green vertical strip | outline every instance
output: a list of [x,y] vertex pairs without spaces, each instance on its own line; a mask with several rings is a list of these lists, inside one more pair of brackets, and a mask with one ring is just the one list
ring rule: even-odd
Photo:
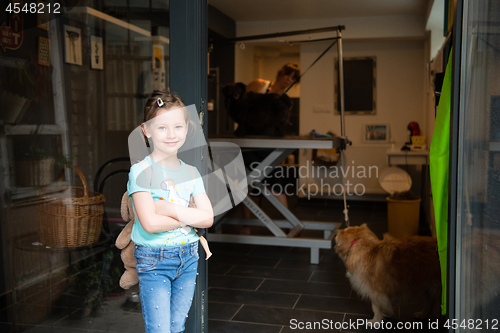
[[448,223],[448,191],[449,169],[450,135],[451,84],[452,60],[452,51],[450,51],[437,112],[434,131],[430,151],[430,176],[435,216],[436,232],[438,244],[438,251],[441,268],[442,292],[442,298],[441,311],[443,315],[446,314],[447,277],[447,245],[448,241],[447,237]]

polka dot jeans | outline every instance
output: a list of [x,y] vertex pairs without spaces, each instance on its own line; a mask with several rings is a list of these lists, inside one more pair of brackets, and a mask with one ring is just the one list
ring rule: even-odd
[[193,298],[195,288],[199,255],[198,254],[198,242],[176,247],[158,248],[135,246],[134,255],[137,262],[136,267],[139,280],[140,296],[146,333],[175,333],[184,331],[184,326]]

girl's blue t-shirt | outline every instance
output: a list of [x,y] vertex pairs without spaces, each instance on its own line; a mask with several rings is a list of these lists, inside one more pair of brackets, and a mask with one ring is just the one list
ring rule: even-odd
[[[190,196],[195,196],[200,193],[205,193],[203,181],[199,172],[195,167],[189,166],[179,159],[181,166],[176,169],[169,169],[157,163],[148,156],[144,160],[132,166],[130,170],[127,186],[128,194],[131,198],[133,193],[142,191],[151,193],[154,201],[165,200],[187,207],[189,204]],[[191,243],[198,241],[199,237],[192,227],[179,228],[167,232],[149,233],[143,229],[137,217],[136,217],[131,236],[132,241],[137,245],[149,247],[173,247]],[[135,210],[135,206],[133,203],[133,209],[136,216]]]

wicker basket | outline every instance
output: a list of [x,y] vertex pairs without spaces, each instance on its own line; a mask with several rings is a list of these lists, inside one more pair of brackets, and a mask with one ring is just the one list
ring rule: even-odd
[[46,194],[41,194],[39,203],[37,205],[37,227],[40,240],[44,245],[55,248],[78,247],[93,244],[99,240],[102,224],[104,211],[103,206],[105,199],[102,194],[88,191],[86,179],[77,166],[66,166],[72,168],[77,172],[84,187],[65,187],[61,186],[62,178],[64,174],[64,168],[60,173],[58,179],[58,187],[51,189],[57,192],[47,195],[48,189],[41,190]]

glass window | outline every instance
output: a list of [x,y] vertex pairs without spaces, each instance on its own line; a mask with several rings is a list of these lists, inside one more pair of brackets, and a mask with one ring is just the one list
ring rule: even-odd
[[[0,247],[3,254],[0,258],[0,314],[2,331],[30,331],[41,327],[67,327],[106,331],[116,324],[115,310],[126,303],[127,324],[113,329],[134,332],[143,330],[143,322],[136,298],[117,287],[123,268],[118,249],[111,250],[110,242],[119,233],[125,222],[120,217],[121,196],[125,192],[129,166],[127,138],[130,132],[142,122],[144,102],[153,90],[169,88],[169,1],[87,0],[60,16],[38,24],[36,14],[26,14],[21,18],[2,12],[0,18],[12,39],[2,39],[0,54],[0,156],[1,160],[0,173]],[[85,201],[85,187],[91,201]],[[89,321],[99,313],[104,315]],[[104,167],[98,179],[98,171]]]
[[498,28],[500,21],[500,3],[496,1],[464,1],[464,23],[463,27],[460,100],[459,137],[458,198],[457,244],[456,301],[456,314],[450,314],[450,317],[465,321],[469,331],[480,329],[491,331],[500,325],[498,315],[500,307],[500,283],[498,279],[500,271],[500,91],[500,36]]

